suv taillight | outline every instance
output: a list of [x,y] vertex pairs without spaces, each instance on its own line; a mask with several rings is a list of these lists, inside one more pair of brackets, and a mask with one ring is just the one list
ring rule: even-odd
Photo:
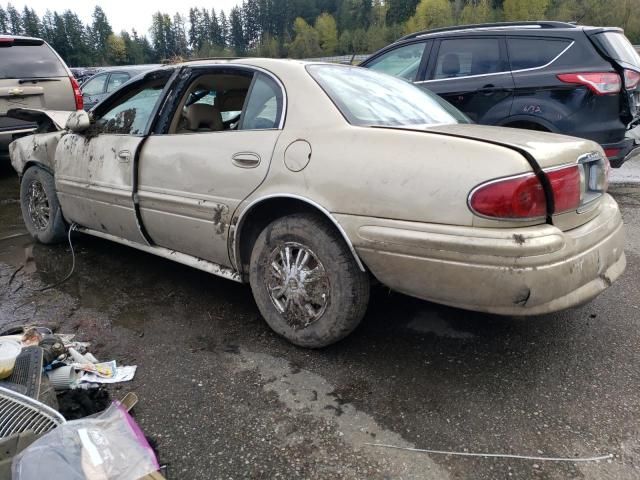
[[[527,220],[546,217],[547,213],[547,207],[544,189],[535,173],[531,173],[488,182],[474,189],[469,196],[468,204],[474,213],[482,216],[500,219],[512,219]],[[580,165],[578,164],[545,171],[553,192],[556,213],[579,209],[582,200],[583,176]]]
[[637,87],[640,82],[640,73],[634,70],[624,69],[625,88],[628,90],[633,90]]
[[74,95],[75,103],[76,110],[82,110],[84,105],[83,104],[83,97],[82,92],[78,83],[76,79],[72,76],[69,77],[71,83]]
[[572,73],[558,74],[557,78],[563,82],[583,85],[588,87],[593,92],[598,95],[619,93],[621,89],[621,81],[620,77],[617,73],[607,72],[588,72],[586,73]]

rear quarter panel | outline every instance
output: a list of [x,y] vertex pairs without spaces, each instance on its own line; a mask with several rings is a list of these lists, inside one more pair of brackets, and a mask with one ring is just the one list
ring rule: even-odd
[[[421,132],[350,126],[345,121],[345,125],[310,131],[290,129],[283,133],[274,152],[271,168],[266,181],[248,200],[286,192],[313,200],[331,212],[345,214],[468,226],[484,222],[482,218],[474,217],[467,206],[467,196],[475,186],[489,179],[531,171],[529,165],[522,156],[508,149],[472,140],[442,136]],[[285,151],[288,145],[298,139],[304,139],[311,144],[312,152],[308,166],[299,172],[290,172],[285,163]],[[490,221],[491,226],[499,226],[499,222]]]

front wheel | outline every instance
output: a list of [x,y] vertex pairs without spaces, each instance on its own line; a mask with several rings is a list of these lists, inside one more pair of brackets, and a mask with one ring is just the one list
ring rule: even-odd
[[320,348],[336,342],[351,333],[361,321],[367,308],[369,297],[369,276],[360,270],[345,242],[330,224],[320,216],[308,214],[294,214],[275,220],[261,232],[252,251],[250,267],[250,282],[256,303],[266,321],[274,331],[296,345],[312,348]]
[[21,207],[24,223],[31,236],[41,243],[48,244],[57,243],[65,239],[66,226],[62,214],[55,190],[54,178],[50,173],[39,167],[34,166],[27,169],[22,178],[20,192]]

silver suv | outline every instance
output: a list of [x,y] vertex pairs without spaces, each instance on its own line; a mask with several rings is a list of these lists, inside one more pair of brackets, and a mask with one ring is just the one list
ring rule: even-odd
[[5,116],[9,109],[21,108],[71,111],[83,108],[83,98],[78,84],[66,64],[54,50],[42,39],[18,36],[2,35],[0,39],[0,156],[7,152],[9,143],[16,138],[32,132],[36,127],[35,123]]

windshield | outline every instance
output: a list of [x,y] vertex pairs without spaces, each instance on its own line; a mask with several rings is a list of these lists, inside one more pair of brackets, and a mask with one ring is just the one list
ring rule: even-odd
[[395,77],[361,68],[335,65],[308,65],[307,70],[323,89],[336,105],[346,119],[353,125],[366,126],[378,125],[387,126],[398,126],[467,123],[468,121],[463,114],[434,94]]
[[640,67],[640,57],[635,49],[623,33],[610,31],[599,35],[599,37],[608,55],[612,58],[616,60]]

